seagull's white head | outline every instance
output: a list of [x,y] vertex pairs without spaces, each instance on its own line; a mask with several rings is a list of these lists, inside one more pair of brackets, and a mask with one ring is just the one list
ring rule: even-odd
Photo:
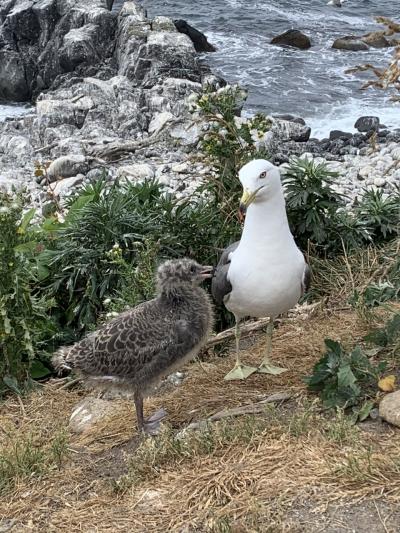
[[279,169],[267,160],[258,159],[250,162],[243,166],[239,172],[239,178],[243,188],[243,194],[240,203],[240,212],[243,216],[250,204],[262,202],[268,200],[273,197],[276,193],[281,191],[281,182]]

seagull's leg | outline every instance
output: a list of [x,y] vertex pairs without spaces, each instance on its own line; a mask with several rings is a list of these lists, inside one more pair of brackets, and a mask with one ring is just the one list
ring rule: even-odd
[[147,419],[144,419],[143,412],[143,398],[140,392],[135,392],[134,397],[135,405],[136,409],[138,430],[150,435],[157,435],[160,430],[160,424],[161,420],[165,417],[167,413],[163,408],[159,410]]
[[288,370],[287,369],[278,367],[272,364],[270,360],[270,356],[272,349],[272,338],[274,326],[274,319],[270,317],[270,320],[267,326],[267,337],[266,350],[265,355],[261,364],[257,370],[259,373],[263,373],[275,375],[278,375]]
[[143,406],[143,399],[140,393],[136,391],[135,391],[134,395],[134,399],[137,418],[137,425],[139,432],[143,431],[144,427]]
[[255,367],[248,366],[241,363],[239,352],[240,344],[240,319],[235,316],[235,329],[236,351],[236,362],[234,368],[223,378],[226,380],[234,380],[245,379],[257,370]]

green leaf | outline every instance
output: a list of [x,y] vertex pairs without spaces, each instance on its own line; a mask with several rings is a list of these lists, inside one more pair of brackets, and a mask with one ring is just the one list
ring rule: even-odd
[[387,338],[388,342],[391,343],[395,342],[400,336],[400,314],[398,313],[393,316],[393,317],[386,326]]
[[19,395],[21,395],[21,391],[17,380],[14,376],[7,375],[3,377],[3,381],[6,386],[14,392]]
[[369,415],[374,406],[374,402],[372,401],[366,401],[361,407],[358,412],[358,418],[361,422],[368,418]]
[[39,379],[47,376],[51,374],[51,371],[40,361],[36,359],[34,360],[33,360],[30,366],[30,376],[34,379]]
[[24,234],[29,224],[35,215],[36,211],[36,208],[32,208],[26,212],[18,228],[17,232],[20,234]]
[[350,364],[347,363],[340,367],[340,368],[337,375],[338,383],[338,388],[341,389],[346,389],[344,388],[349,387],[352,389],[357,380],[352,371],[350,367]]

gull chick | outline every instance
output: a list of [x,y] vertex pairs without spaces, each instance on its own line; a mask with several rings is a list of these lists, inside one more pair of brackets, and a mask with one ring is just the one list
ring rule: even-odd
[[185,259],[165,261],[158,269],[156,274],[157,288],[157,296],[120,315],[72,346],[62,348],[54,354],[52,361],[55,368],[59,370],[75,370],[88,385],[105,389],[110,388],[133,392],[136,410],[138,429],[151,434],[157,433],[160,421],[166,414],[163,408],[145,421],[143,414],[143,398],[166,376],[176,370],[195,357],[206,342],[212,328],[213,316],[211,303],[207,294],[200,286],[201,282],[212,275],[212,267],[202,266],[193,260]]

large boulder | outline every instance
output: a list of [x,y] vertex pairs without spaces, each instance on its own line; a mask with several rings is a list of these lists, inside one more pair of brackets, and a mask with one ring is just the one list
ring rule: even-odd
[[311,42],[310,38],[299,30],[291,29],[275,37],[271,40],[271,44],[289,46],[301,49],[307,49],[311,47]]
[[195,28],[191,26],[184,20],[180,19],[174,21],[175,26],[178,32],[185,34],[190,38],[194,45],[196,52],[215,52],[216,48],[210,43],[208,41],[207,37],[201,32]]
[[112,55],[114,48],[113,43],[118,14],[109,12],[110,0],[87,0],[83,3],[79,0],[70,0],[63,2],[56,0],[17,0],[2,3],[0,17],[0,99],[18,101],[27,100],[36,95],[39,91],[57,85],[60,75],[76,70],[80,72],[90,66],[96,71],[102,68],[104,61]]
[[379,129],[380,121],[379,117],[371,116],[363,116],[358,118],[354,125],[354,126],[358,131],[362,133],[365,132],[376,131]]
[[352,51],[361,51],[368,50],[369,46],[360,38],[353,36],[347,36],[336,39],[332,44],[332,48],[337,49]]

